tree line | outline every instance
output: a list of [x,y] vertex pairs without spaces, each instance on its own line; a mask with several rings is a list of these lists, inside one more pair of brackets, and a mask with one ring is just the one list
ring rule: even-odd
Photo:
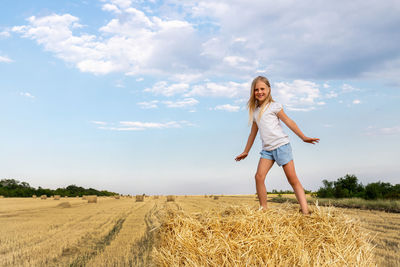
[[40,187],[36,188],[32,187],[26,182],[21,182],[17,180],[13,179],[2,179],[0,182],[0,195],[7,197],[32,197],[32,195],[46,195],[49,197],[53,195],[59,195],[63,197],[67,196],[72,197],[87,195],[108,196],[117,195],[117,193],[111,192],[104,190],[100,191],[92,188],[87,189],[79,186],[74,185],[70,185],[64,188],[58,188],[54,190]]
[[358,178],[354,175],[347,174],[343,177],[338,178],[336,181],[331,181],[323,180],[323,187],[320,187],[318,191],[316,192],[316,196],[322,198],[355,198],[353,197],[361,198],[369,200],[382,199],[400,199],[400,184],[393,185],[389,183],[379,182],[370,183],[364,186],[364,185],[358,182]]

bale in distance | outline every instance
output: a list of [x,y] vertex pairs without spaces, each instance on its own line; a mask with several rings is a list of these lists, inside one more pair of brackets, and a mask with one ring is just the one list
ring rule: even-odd
[[2,195],[0,195],[0,198],[4,198],[4,196]]
[[219,199],[219,196],[213,196],[215,197],[212,199],[217,200]]
[[60,195],[54,195],[54,200],[60,200]]
[[36,199],[38,197],[36,195],[32,195],[32,198]]
[[360,227],[360,223],[351,218],[346,216],[340,211],[331,207],[316,207],[311,216],[306,216],[300,213],[296,205],[283,204],[279,207],[262,211],[242,206],[232,206],[225,209],[193,214],[188,214],[181,210],[170,209],[165,212],[164,219],[159,230],[160,240],[153,252],[152,257],[159,266],[174,266],[177,262],[181,266],[340,266],[375,266],[373,248],[370,242],[370,236]]
[[87,200],[87,195],[83,195],[82,198],[82,200]]
[[168,195],[167,198],[167,202],[174,202],[176,197],[173,195]]
[[136,195],[136,202],[144,202],[144,195]]
[[62,208],[70,208],[71,206],[72,205],[68,202],[62,202],[58,204],[57,207]]
[[47,198],[47,195],[41,195],[41,199],[44,200],[48,199]]
[[120,199],[120,195],[114,195],[115,200],[116,199]]
[[90,195],[86,197],[88,201],[88,203],[97,203],[97,196],[95,195]]

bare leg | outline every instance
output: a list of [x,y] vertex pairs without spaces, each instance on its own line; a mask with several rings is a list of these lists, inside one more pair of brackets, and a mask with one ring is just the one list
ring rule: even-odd
[[268,172],[271,168],[273,165],[275,161],[270,159],[260,158],[258,166],[256,176],[255,174],[256,186],[257,193],[259,200],[260,206],[264,209],[268,208],[267,207],[267,193],[265,185],[265,179]]
[[284,171],[288,180],[294,191],[297,199],[300,205],[303,214],[309,214],[309,212],[305,194],[302,186],[296,174],[293,160],[283,166]]

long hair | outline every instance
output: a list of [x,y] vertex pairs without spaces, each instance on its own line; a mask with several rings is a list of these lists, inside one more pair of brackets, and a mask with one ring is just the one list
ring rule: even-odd
[[[257,119],[257,121],[260,121],[261,117],[265,110],[267,105],[268,105],[272,102],[274,102],[271,95],[271,88],[269,80],[266,77],[262,76],[258,76],[252,81],[250,93],[250,97],[247,103],[247,106],[249,110],[249,123],[250,125],[253,121],[253,115],[256,108],[259,107],[260,109]],[[256,84],[259,80],[265,83],[269,89],[270,89],[266,99],[262,104],[261,107],[258,102],[258,101],[255,97],[254,91],[255,89]]]

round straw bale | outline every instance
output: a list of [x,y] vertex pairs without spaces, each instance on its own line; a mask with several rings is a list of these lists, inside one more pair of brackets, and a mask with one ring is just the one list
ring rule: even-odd
[[174,202],[176,197],[173,195],[168,195],[167,198],[167,202]]
[[219,196],[213,196],[215,197],[212,199],[217,200],[219,199]]
[[32,198],[36,199],[38,197],[36,195],[32,195]]
[[144,200],[144,196],[142,195],[136,195],[136,202],[143,202]]
[[2,195],[0,195],[0,198],[4,198],[4,196]]
[[181,266],[375,266],[373,248],[371,244],[371,238],[354,218],[347,217],[341,211],[331,207],[316,207],[312,214],[307,216],[300,213],[297,205],[282,204],[277,208],[271,208],[265,211],[258,211],[244,206],[228,207],[222,210],[215,210],[194,214],[186,213],[181,210],[171,209],[165,212],[163,222],[158,230],[160,235],[158,244],[153,252],[152,258],[161,266],[174,266],[177,262]]
[[48,199],[47,198],[47,195],[41,195],[41,199],[44,200]]
[[64,208],[70,208],[71,206],[72,205],[68,202],[62,202],[58,204],[57,207]]
[[120,199],[120,195],[114,195],[115,200],[116,199]]
[[86,197],[88,201],[88,203],[97,203],[97,196],[95,195],[88,195],[90,196],[86,196]]
[[82,198],[82,200],[87,200],[87,195],[83,195]]
[[54,195],[54,200],[60,200],[60,195]]

